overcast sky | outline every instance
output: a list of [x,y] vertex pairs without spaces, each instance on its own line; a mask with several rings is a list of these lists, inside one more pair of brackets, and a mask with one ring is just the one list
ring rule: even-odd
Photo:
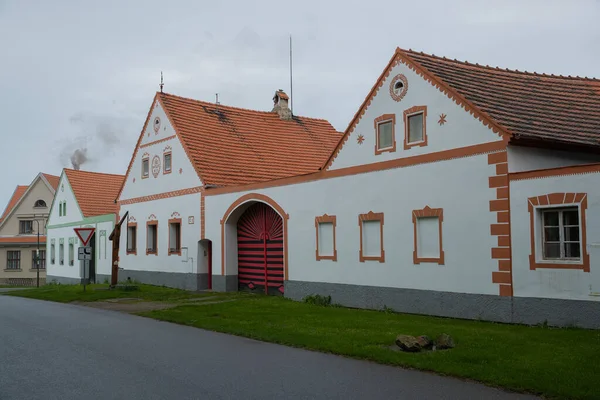
[[90,159],[81,169],[124,174],[163,71],[166,92],[212,102],[217,91],[222,104],[270,111],[274,91],[279,88],[289,91],[289,34],[293,35],[294,114],[328,119],[338,131],[344,130],[397,46],[500,67],[558,74],[600,77],[600,0],[405,1],[305,0],[300,1],[108,0],[0,0],[0,106],[3,164],[0,189],[0,210],[2,210],[17,184],[29,184],[39,171],[59,175],[63,167],[70,167],[69,156],[77,146],[88,146]]

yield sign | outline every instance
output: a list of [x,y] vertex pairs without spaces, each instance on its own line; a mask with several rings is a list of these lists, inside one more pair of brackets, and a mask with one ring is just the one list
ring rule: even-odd
[[88,243],[95,230],[95,228],[74,228],[74,230],[77,235],[81,241],[83,246],[87,246]]

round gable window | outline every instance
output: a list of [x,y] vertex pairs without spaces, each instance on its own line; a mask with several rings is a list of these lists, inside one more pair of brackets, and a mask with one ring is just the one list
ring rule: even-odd
[[161,125],[161,121],[159,117],[156,117],[154,120],[153,128],[154,128],[155,133],[158,133],[159,130]]
[[400,102],[405,95],[408,89],[408,82],[406,78],[403,74],[397,74],[392,80],[389,87],[390,95],[395,101]]

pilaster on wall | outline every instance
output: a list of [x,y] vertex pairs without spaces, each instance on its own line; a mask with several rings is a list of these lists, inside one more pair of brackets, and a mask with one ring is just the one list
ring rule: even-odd
[[491,249],[491,258],[498,261],[498,271],[492,272],[492,282],[499,285],[499,296],[513,296],[512,277],[512,258],[510,232],[510,213],[507,151],[500,152],[488,154],[488,165],[495,165],[495,173],[489,177],[489,187],[494,193],[493,199],[489,201],[490,206],[490,210],[496,217],[496,223],[492,223],[490,231],[492,235],[497,237],[497,246]]

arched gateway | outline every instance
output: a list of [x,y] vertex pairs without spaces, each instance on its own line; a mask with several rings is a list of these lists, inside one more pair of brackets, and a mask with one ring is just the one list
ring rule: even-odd
[[282,295],[284,291],[284,282],[287,277],[287,222],[288,216],[278,204],[269,197],[255,193],[242,196],[229,207],[221,221],[222,227],[222,273],[228,282],[230,277],[237,275],[237,286],[238,290],[258,292],[274,295]]

